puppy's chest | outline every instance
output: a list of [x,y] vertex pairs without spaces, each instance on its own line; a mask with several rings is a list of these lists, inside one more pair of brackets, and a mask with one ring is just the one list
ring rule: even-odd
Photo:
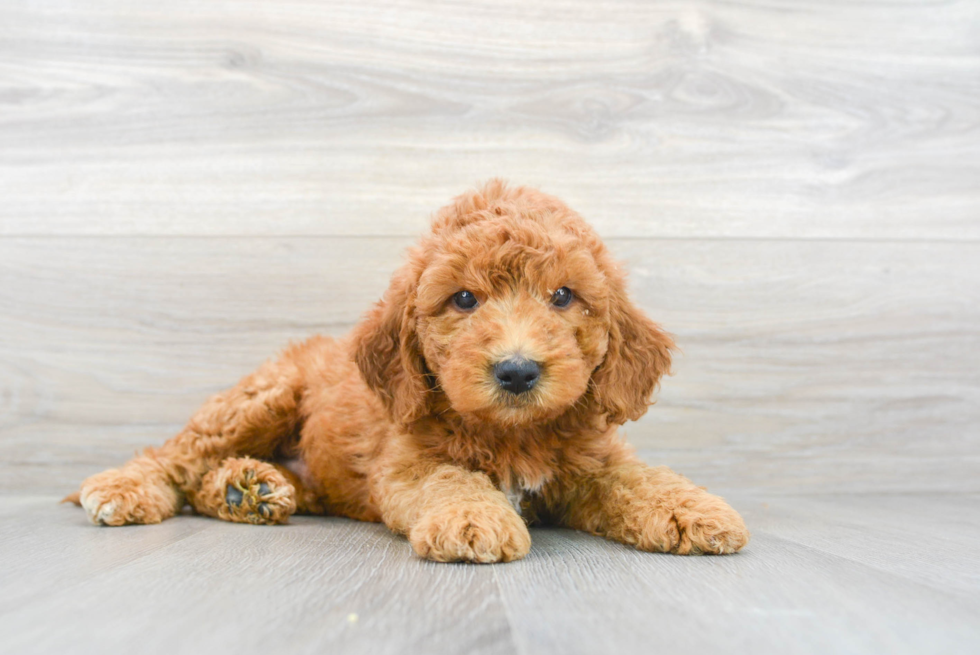
[[509,483],[499,482],[498,487],[504,494],[517,513],[522,515],[522,504],[532,496],[540,491],[541,485],[528,485],[523,479],[513,479]]
[[559,465],[562,459],[560,444],[533,434],[502,435],[497,432],[469,434],[461,431],[450,435],[445,444],[450,461],[463,468],[484,473],[507,498],[510,503],[519,514],[532,498],[543,491],[546,486],[559,475]]
[[497,453],[501,455],[489,465],[478,466],[468,466],[472,470],[481,471],[489,476],[495,485],[506,497],[508,501],[518,513],[522,515],[522,508],[538,494],[542,491],[549,482],[554,479],[556,472],[553,467],[541,461],[510,457]]

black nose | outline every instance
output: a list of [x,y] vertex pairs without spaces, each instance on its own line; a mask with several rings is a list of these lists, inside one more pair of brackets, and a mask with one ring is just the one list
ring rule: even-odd
[[540,367],[536,362],[522,358],[512,358],[497,363],[494,367],[494,373],[500,386],[507,391],[514,394],[519,394],[529,390],[534,386],[540,375]]

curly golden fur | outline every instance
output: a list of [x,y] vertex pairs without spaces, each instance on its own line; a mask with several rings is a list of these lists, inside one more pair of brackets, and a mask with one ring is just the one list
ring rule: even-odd
[[[409,254],[407,263],[394,275],[389,290],[348,338],[315,337],[289,348],[228,391],[210,398],[177,436],[122,466],[88,478],[70,499],[82,504],[93,523],[108,525],[160,522],[189,503],[197,512],[225,520],[263,524],[284,523],[293,512],[340,515],[367,521],[380,521],[407,538],[418,555],[438,561],[498,562],[526,556],[532,543],[526,524],[549,523],[583,530],[645,550],[683,554],[737,552],[749,539],[741,517],[726,503],[664,467],[651,468],[639,460],[617,434],[617,426],[644,415],[661,376],[670,371],[672,340],[628,299],[624,275],[593,230],[561,201],[537,191],[492,181],[437,212],[431,230]],[[536,365],[519,390],[507,389],[495,366],[511,359]]]

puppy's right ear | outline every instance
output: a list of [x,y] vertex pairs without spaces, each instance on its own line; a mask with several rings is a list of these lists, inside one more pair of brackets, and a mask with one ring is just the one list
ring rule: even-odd
[[367,385],[378,395],[394,420],[403,423],[409,423],[425,415],[428,409],[427,398],[429,391],[428,375],[416,332],[411,309],[411,297],[414,286],[411,268],[407,266],[395,274],[390,287],[381,301],[376,304],[354,332],[354,359]]

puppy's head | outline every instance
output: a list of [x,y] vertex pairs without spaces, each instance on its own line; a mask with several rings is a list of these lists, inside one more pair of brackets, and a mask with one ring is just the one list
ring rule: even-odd
[[510,188],[495,180],[480,190],[462,196],[435,216],[432,233],[410,252],[409,262],[394,275],[390,289],[355,332],[355,359],[367,384],[378,393],[395,420],[408,424],[447,407],[464,419],[512,427],[555,418],[571,410],[605,413],[609,422],[620,423],[641,417],[661,376],[669,370],[672,340],[627,299],[624,276],[594,232],[577,214],[553,197],[525,188]]

